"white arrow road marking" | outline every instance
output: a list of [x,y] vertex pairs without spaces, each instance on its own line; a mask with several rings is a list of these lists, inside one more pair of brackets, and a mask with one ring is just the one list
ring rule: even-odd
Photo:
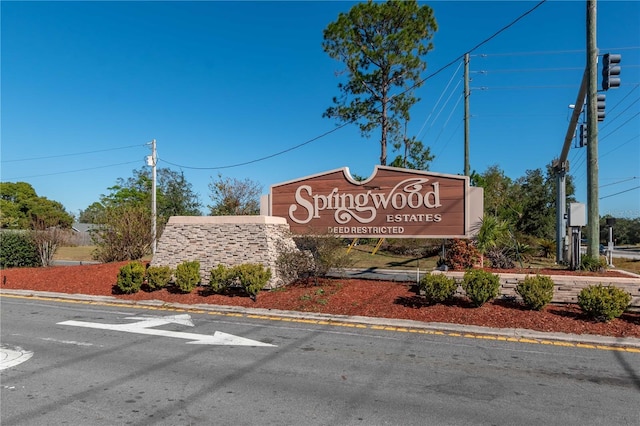
[[235,346],[258,346],[273,347],[274,345],[237,336],[217,331],[212,336],[208,335],[155,329],[149,328],[170,323],[176,323],[189,326],[193,326],[189,315],[175,315],[177,316],[157,317],[131,317],[125,318],[139,320],[138,322],[127,324],[109,324],[78,321],[71,320],[58,323],[60,325],[65,325],[82,327],[126,332],[149,335],[178,338],[189,340],[188,344],[232,345]]

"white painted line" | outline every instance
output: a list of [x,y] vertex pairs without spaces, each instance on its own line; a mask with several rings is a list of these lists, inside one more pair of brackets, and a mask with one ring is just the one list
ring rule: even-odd
[[94,346],[94,344],[93,343],[83,342],[64,340],[60,340],[52,338],[40,338],[40,340],[57,343],[74,345],[79,346]]

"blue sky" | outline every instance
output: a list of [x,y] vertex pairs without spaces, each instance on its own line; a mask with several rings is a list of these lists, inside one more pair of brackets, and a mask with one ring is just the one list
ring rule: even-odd
[[[19,2],[1,1],[1,181],[30,183],[39,195],[61,202],[73,215],[99,199],[119,177],[128,178],[134,169],[144,168],[150,140],[156,139],[160,166],[183,172],[204,205],[211,204],[208,185],[219,175],[261,183],[265,194],[273,184],[346,166],[357,175],[369,177],[380,156],[377,134],[364,140],[355,125],[336,130],[336,122],[321,116],[338,92],[340,65],[321,50],[323,28],[356,3],[331,1],[317,2]],[[559,156],[586,62],[586,1],[548,1],[517,23],[471,53],[470,142],[470,168],[480,173],[496,164],[513,180],[525,175],[525,171],[544,167]],[[599,1],[597,7],[598,45],[601,53],[622,53],[622,86],[607,92],[607,118],[599,127],[600,215],[640,218],[640,1]],[[458,60],[430,78],[415,93],[421,99],[412,110],[407,133],[423,141],[436,157],[429,170],[451,174],[463,174],[463,67]],[[432,6],[439,27],[424,77],[428,77],[534,7],[538,1],[437,1],[419,3]],[[586,203],[586,149],[570,149],[570,172],[576,180],[578,201]],[[272,155],[302,145],[283,154]]]

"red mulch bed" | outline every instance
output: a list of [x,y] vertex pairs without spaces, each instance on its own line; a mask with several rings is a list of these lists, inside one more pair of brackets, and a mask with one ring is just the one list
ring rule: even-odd
[[[594,322],[585,317],[577,305],[549,305],[541,311],[528,311],[516,302],[497,300],[474,309],[464,300],[448,304],[427,305],[424,299],[417,294],[415,286],[405,283],[352,279],[323,279],[317,286],[312,283],[298,283],[279,289],[261,292],[255,302],[241,294],[236,296],[208,294],[204,286],[187,295],[168,289],[153,291],[142,291],[130,295],[118,294],[115,285],[119,269],[129,262],[118,262],[105,264],[40,268],[13,268],[0,271],[2,277],[0,286],[4,289],[17,289],[108,296],[129,300],[158,300],[175,303],[225,305],[246,307],[400,319],[506,328],[519,328],[549,332],[557,332],[640,338],[640,312],[629,312],[607,323]],[[551,274],[572,273],[576,272],[553,270],[512,270],[510,272]],[[605,276],[623,276],[620,272],[610,271]]]

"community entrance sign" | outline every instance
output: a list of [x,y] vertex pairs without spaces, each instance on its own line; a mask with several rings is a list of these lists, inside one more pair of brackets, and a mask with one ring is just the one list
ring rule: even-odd
[[373,175],[368,179],[360,182],[353,179],[347,168],[338,169],[271,186],[269,201],[269,215],[286,218],[292,232],[301,234],[327,232],[345,237],[404,238],[469,238],[478,227],[482,217],[482,189],[470,187],[468,176],[449,175],[384,166],[376,166]]

